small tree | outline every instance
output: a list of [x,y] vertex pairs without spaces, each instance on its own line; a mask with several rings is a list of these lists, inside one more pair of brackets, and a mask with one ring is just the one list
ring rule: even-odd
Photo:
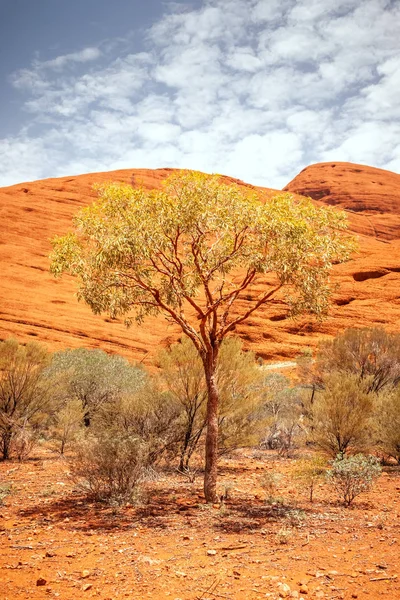
[[352,328],[345,331],[332,340],[321,342],[317,353],[315,369],[320,378],[324,379],[325,375],[337,371],[353,374],[362,382],[366,391],[377,393],[400,382],[400,334],[390,333],[381,328]]
[[57,448],[62,456],[66,448],[77,440],[82,433],[84,417],[84,412],[81,400],[72,398],[64,401],[56,412],[52,415],[52,422],[50,426],[50,433],[52,438],[57,444]]
[[[259,409],[260,401],[258,387],[261,371],[256,365],[254,353],[243,351],[241,338],[231,337],[223,341],[219,355],[216,378],[220,395],[219,418],[219,436],[218,445],[220,455],[241,446],[258,442],[263,423]],[[174,344],[159,354],[159,364],[161,368],[161,376],[167,384],[168,389],[183,409],[183,415],[181,437],[181,449],[179,469],[184,471],[188,469],[191,456],[196,449],[206,425],[206,409],[207,389],[202,361],[195,347],[188,338],[184,338],[180,343]]]
[[296,462],[293,472],[294,477],[299,480],[308,491],[309,500],[312,504],[313,501],[315,488],[318,482],[321,481],[326,472],[326,460],[322,457],[315,454],[313,457],[302,459]]
[[32,440],[31,428],[35,423],[35,418],[48,407],[50,400],[51,382],[44,377],[44,371],[50,360],[50,355],[44,347],[34,342],[29,343],[25,346],[21,345],[13,338],[0,343],[0,449],[3,460],[9,459],[11,446],[14,438],[18,438],[18,455],[23,458]]
[[245,352],[242,347],[242,340],[237,337],[231,337],[224,340],[221,345],[217,367],[216,379],[219,392],[219,419],[218,426],[219,434],[218,443],[219,453],[223,454],[240,447],[258,444],[262,435],[264,425],[259,392],[259,382],[262,374],[255,360],[254,352],[249,351]]
[[299,390],[290,386],[290,380],[283,375],[274,373],[266,377],[262,383],[260,391],[262,399],[263,408],[263,412],[266,417],[265,423],[267,427],[267,433],[262,446],[272,449],[276,449],[280,455],[288,455],[293,448],[295,441],[302,429],[302,404],[299,395]]
[[81,212],[75,220],[77,232],[55,239],[51,270],[57,276],[66,271],[79,278],[79,297],[89,304],[95,313],[110,311],[112,316],[125,315],[127,324],[132,322],[132,312],[140,323],[146,316],[162,314],[179,325],[183,332],[194,344],[202,361],[207,385],[206,442],[204,491],[207,502],[217,501],[218,416],[219,394],[216,375],[219,353],[222,341],[257,310],[282,294],[283,289],[293,312],[313,312],[320,316],[327,310],[330,291],[328,276],[333,262],[346,260],[353,245],[341,235],[346,226],[344,214],[331,209],[316,208],[310,200],[296,200],[288,194],[282,194],[264,202],[243,186],[224,185],[218,176],[209,176],[192,172],[177,172],[168,179],[163,191],[148,191],[124,185],[114,184],[99,188],[99,200]]
[[144,373],[142,369],[132,365],[125,359],[119,356],[109,355],[101,350],[78,348],[54,353],[50,367],[46,371],[46,376],[50,378],[58,378],[57,394],[60,405],[60,410],[65,410],[71,415],[71,406],[67,409],[67,404],[72,400],[77,400],[81,403],[83,414],[83,419],[85,426],[89,426],[94,415],[103,405],[114,401],[123,394],[133,394],[143,385]]
[[357,454],[356,456],[344,457],[340,454],[332,463],[332,467],[327,473],[328,480],[341,498],[345,506],[349,506],[357,496],[370,490],[375,482],[381,474],[381,468],[378,460],[374,457],[361,454]]
[[207,394],[203,365],[195,347],[189,338],[184,338],[180,343],[174,344],[159,353],[158,362],[161,369],[161,376],[167,385],[169,391],[180,405],[183,413],[182,418],[181,445],[179,461],[179,470],[184,471],[188,470],[191,457],[197,446],[206,425],[206,418],[205,413]]
[[359,378],[354,375],[342,373],[335,373],[325,379],[325,389],[317,395],[311,410],[313,428],[312,433],[312,438],[316,444],[334,457],[338,454],[343,455],[350,450],[361,449],[370,442],[370,424],[373,408],[373,398],[360,387]]

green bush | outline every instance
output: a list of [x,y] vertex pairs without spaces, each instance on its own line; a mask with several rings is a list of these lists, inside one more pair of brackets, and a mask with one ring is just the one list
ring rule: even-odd
[[345,506],[349,506],[357,496],[370,490],[375,482],[381,474],[381,467],[377,458],[360,454],[352,456],[344,457],[339,454],[332,463],[332,467],[327,473],[327,477],[329,482],[335,490]]

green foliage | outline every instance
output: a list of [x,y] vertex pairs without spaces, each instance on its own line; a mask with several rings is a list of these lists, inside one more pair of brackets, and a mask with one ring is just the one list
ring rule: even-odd
[[242,347],[242,342],[239,337],[231,337],[224,340],[219,354],[216,374],[217,386],[219,390],[219,436],[218,445],[220,453],[225,453],[240,447],[258,445],[264,429],[265,420],[263,419],[259,390],[259,384],[261,376],[260,370],[256,363],[254,353],[250,351],[245,352]]
[[54,354],[50,366],[46,371],[47,377],[58,379],[57,392],[61,412],[56,414],[56,420],[55,427],[61,416],[66,426],[66,420],[71,421],[74,405],[66,406],[69,402],[80,401],[82,408],[85,425],[89,425],[92,418],[105,404],[113,402],[123,394],[133,394],[143,385],[145,375],[143,370],[137,366],[133,366],[125,359],[119,356],[109,355],[101,350],[93,350],[80,348],[73,350],[69,349]]
[[66,399],[52,417],[50,428],[50,433],[52,440],[56,443],[56,448],[62,455],[70,445],[72,446],[83,434],[83,425],[85,413],[80,399],[73,398],[71,399]]
[[24,346],[20,344],[13,338],[0,343],[0,449],[3,459],[9,459],[13,443],[19,458],[24,459],[31,449],[37,432],[45,418],[45,414],[49,408],[52,386],[51,382],[43,375],[51,357],[44,347],[34,342],[29,343]]
[[180,343],[174,344],[160,352],[158,356],[158,363],[161,368],[161,377],[170,393],[179,405],[181,414],[179,438],[180,437],[179,468],[182,472],[189,470],[189,463],[193,453],[196,449],[205,427],[206,421],[206,409],[207,389],[204,374],[204,368],[197,350],[189,338],[184,338]]
[[[89,304],[96,314],[107,310],[114,316],[126,315],[129,323],[133,313],[140,322],[146,315],[161,313],[179,323],[186,334],[205,350],[210,339],[204,328],[215,332],[220,340],[250,313],[267,301],[283,286],[290,286],[289,298],[294,312],[311,311],[320,315],[327,309],[330,289],[327,275],[334,261],[346,260],[354,244],[342,235],[346,222],[345,214],[328,208],[317,208],[308,200],[296,200],[289,194],[281,194],[263,203],[244,187],[222,184],[219,177],[184,171],[171,175],[162,191],[148,191],[118,184],[98,187],[99,199],[94,204],[82,210],[75,219],[76,233],[54,239],[51,270],[56,276],[66,271],[79,278],[79,297]],[[276,283],[251,303],[243,314],[229,319],[231,307],[242,291],[255,283],[257,273],[276,273]],[[197,313],[198,327],[182,312],[185,304]],[[237,278],[237,269],[244,269],[243,277]],[[221,317],[217,329],[215,320],[218,313]],[[205,296],[197,295],[200,288]]]
[[179,405],[171,395],[160,390],[154,380],[148,379],[144,384],[142,388],[132,395],[125,394],[112,403],[104,405],[93,420],[93,429],[97,432],[105,432],[118,438],[122,435],[127,437],[141,440],[146,445],[151,464],[155,464],[164,459],[170,460],[177,457],[180,438],[180,425],[181,413]]
[[333,373],[325,378],[323,391],[318,392],[310,409],[310,419],[311,437],[318,446],[333,456],[363,448],[371,442],[371,420],[373,412],[373,397],[363,389],[358,376],[354,374],[344,373]]
[[[320,317],[327,311],[331,289],[329,275],[333,262],[346,261],[355,245],[342,235],[346,227],[346,215],[335,210],[318,208],[309,200],[294,199],[290,194],[281,194],[264,202],[244,186],[224,185],[219,177],[181,171],[168,178],[162,191],[137,189],[125,185],[113,184],[98,187],[99,199],[92,205],[82,210],[75,219],[76,232],[54,239],[51,270],[57,276],[67,272],[77,277],[79,284],[78,296],[88,304],[96,314],[107,310],[112,316],[124,316],[128,326],[135,317],[139,323],[148,315],[162,315],[178,324],[194,344],[203,362],[208,391],[206,448],[205,493],[207,501],[216,501],[219,391],[215,379],[218,355],[223,339],[259,308],[278,296],[286,288],[284,297],[294,313],[311,312]],[[266,273],[271,274],[268,285],[264,280],[261,294],[258,285]],[[236,300],[242,300],[240,310],[233,310]]]
[[332,463],[332,467],[327,473],[328,480],[345,506],[349,506],[357,496],[370,490],[375,482],[379,477],[381,473],[381,467],[378,460],[372,456],[366,456],[362,454],[358,454],[353,456],[345,457],[339,454]]
[[150,379],[133,395],[121,395],[112,402],[103,404],[94,417],[90,428],[86,429],[86,435],[78,440],[72,463],[72,472],[83,488],[97,500],[105,500],[119,503],[132,500],[140,489],[140,485],[148,476],[149,470],[153,469],[163,459],[176,458],[179,440],[177,434],[180,415],[178,406],[170,395],[160,392]]

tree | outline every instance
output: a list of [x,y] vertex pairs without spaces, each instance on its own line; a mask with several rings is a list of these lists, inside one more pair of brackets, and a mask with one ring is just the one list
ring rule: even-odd
[[346,373],[334,373],[325,378],[325,387],[323,391],[317,393],[315,400],[310,410],[313,428],[312,433],[313,440],[323,449],[334,457],[339,454],[343,456],[348,450],[361,449],[370,441],[370,427],[373,410],[373,395],[360,385],[358,376]]
[[9,459],[12,440],[23,432],[25,437],[27,428],[32,427],[35,419],[48,405],[52,386],[50,381],[44,377],[44,371],[50,360],[50,356],[45,347],[32,341],[24,346],[20,344],[13,338],[0,343],[0,449],[3,460]]
[[223,454],[239,447],[247,446],[259,443],[264,426],[260,399],[259,384],[262,373],[256,363],[254,353],[250,351],[245,352],[242,347],[242,340],[237,337],[231,337],[223,340],[221,345],[217,364],[216,381],[219,392],[218,442],[219,454]]
[[189,338],[184,338],[180,343],[174,344],[160,352],[158,356],[158,363],[161,368],[161,377],[167,385],[169,391],[180,405],[183,413],[179,465],[179,470],[184,471],[188,470],[191,457],[197,446],[205,427],[205,408],[207,393],[205,382],[203,364],[195,347]]
[[323,380],[324,374],[338,371],[356,374],[362,382],[368,381],[367,392],[377,392],[397,384],[400,380],[400,334],[386,332],[383,328],[352,328],[346,330],[335,338],[321,343],[319,347],[316,359],[316,371]]
[[92,205],[82,210],[75,219],[76,232],[54,240],[51,271],[57,276],[66,271],[79,279],[79,298],[85,301],[96,314],[108,310],[113,317],[124,315],[129,326],[134,315],[139,323],[148,315],[163,315],[179,325],[185,335],[191,339],[201,357],[207,385],[207,422],[204,489],[207,503],[217,500],[218,417],[219,395],[216,376],[218,356],[223,339],[261,307],[277,297],[286,288],[285,297],[294,313],[310,311],[321,317],[329,305],[329,273],[333,261],[342,261],[348,257],[352,244],[341,235],[346,226],[344,214],[331,209],[316,208],[310,200],[296,200],[288,194],[282,194],[263,202],[252,192],[242,186],[222,184],[220,177],[191,172],[177,172],[168,179],[162,191],[135,189],[126,185],[115,184],[99,187],[99,199]]
[[144,380],[144,373],[142,369],[132,365],[125,359],[119,356],[111,356],[101,350],[95,350],[80,348],[58,352],[53,355],[51,365],[46,372],[47,377],[58,377],[58,394],[60,398],[60,409],[65,407],[66,402],[77,400],[81,402],[84,424],[88,427],[94,414],[106,403],[113,401],[123,393],[132,394],[140,388]]
[[303,405],[300,399],[299,389],[290,387],[290,380],[286,377],[280,374],[274,373],[265,377],[261,388],[261,392],[263,404],[263,410],[266,417],[267,434],[262,443],[263,446],[272,449],[277,449],[280,455],[289,454],[293,447],[297,435],[302,429]]

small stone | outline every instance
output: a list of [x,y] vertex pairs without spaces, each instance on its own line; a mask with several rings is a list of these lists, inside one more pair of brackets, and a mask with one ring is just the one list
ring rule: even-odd
[[84,585],[83,585],[82,589],[83,591],[87,591],[91,589],[92,588],[92,584],[88,583]]
[[81,578],[83,578],[84,579],[89,577],[91,573],[89,570],[83,570],[81,574]]
[[41,578],[38,578],[36,582],[36,586],[45,586],[47,584],[47,580],[44,580],[46,579],[39,577]]
[[210,550],[207,550],[207,555],[212,556],[216,555],[217,554],[216,550],[212,549],[208,549]]
[[302,594],[307,595],[309,591],[308,588],[309,587],[305,584],[302,584],[299,591],[301,595]]
[[297,590],[293,590],[290,595],[290,598],[299,598],[299,592]]
[[284,598],[289,597],[291,590],[289,585],[285,583],[280,583],[278,586],[278,591],[279,597]]
[[45,556],[48,557],[52,557],[56,556],[55,552],[51,551],[46,551],[46,552]]
[[355,599],[359,598],[358,597],[358,594],[356,593],[352,593],[351,597]]

